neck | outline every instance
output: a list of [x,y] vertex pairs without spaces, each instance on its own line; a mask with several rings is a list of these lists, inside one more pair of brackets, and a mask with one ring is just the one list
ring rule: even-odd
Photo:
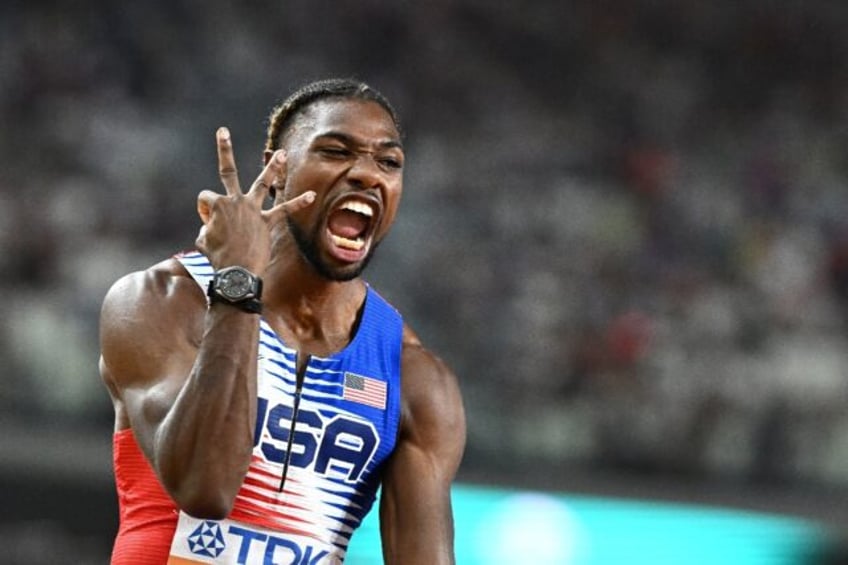
[[273,253],[273,258],[263,275],[264,286],[263,291],[264,315],[267,321],[289,346],[310,353],[326,355],[344,347],[352,338],[365,295],[366,288],[364,282],[358,278],[348,281],[333,281],[322,276],[301,256],[292,240],[287,238]]

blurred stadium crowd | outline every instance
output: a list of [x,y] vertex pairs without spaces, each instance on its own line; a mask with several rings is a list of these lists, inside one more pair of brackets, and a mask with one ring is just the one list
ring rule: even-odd
[[198,190],[217,187],[213,132],[221,124],[232,128],[244,181],[258,170],[266,114],[277,100],[303,81],[334,75],[358,75],[390,96],[405,119],[408,165],[400,222],[379,251],[369,278],[460,374],[470,420],[466,468],[518,474],[528,462],[598,465],[651,472],[848,485],[848,114],[848,4],[823,0],[701,2],[696,0],[496,3],[479,0],[380,3],[375,1],[253,3],[177,0],[126,3],[83,0],[70,7],[17,0],[0,5],[0,154],[0,296],[0,356],[5,360],[0,399],[5,421],[50,421],[64,427],[108,429],[112,411],[97,375],[97,315],[104,292],[115,279],[192,246],[198,225],[193,204]]

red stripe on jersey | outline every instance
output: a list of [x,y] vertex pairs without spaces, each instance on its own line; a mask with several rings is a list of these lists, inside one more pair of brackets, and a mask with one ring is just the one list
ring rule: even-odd
[[169,550],[176,527],[178,516],[177,506],[160,484],[152,468],[137,444],[132,431],[128,429],[115,433],[113,439],[113,460],[119,504],[120,520],[119,530],[114,544],[111,565],[163,565],[167,562]]

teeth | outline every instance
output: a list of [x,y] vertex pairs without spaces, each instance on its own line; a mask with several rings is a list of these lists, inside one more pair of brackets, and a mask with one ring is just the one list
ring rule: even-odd
[[349,210],[361,214],[367,217],[372,217],[374,213],[373,208],[368,204],[363,202],[357,201],[351,201],[344,202],[340,209]]
[[346,238],[333,234],[331,234],[331,238],[335,245],[347,249],[358,251],[363,248],[365,243],[363,239],[359,238],[353,240]]

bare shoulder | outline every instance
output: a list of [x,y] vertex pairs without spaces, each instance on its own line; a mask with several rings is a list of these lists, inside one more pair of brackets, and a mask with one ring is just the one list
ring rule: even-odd
[[432,446],[458,460],[464,448],[465,438],[465,416],[459,384],[456,375],[442,359],[425,347],[419,338],[409,327],[404,326],[402,361],[402,434],[410,436],[416,440]]
[[412,385],[441,386],[455,386],[457,382],[456,376],[443,360],[430,350],[426,348],[418,336],[408,325],[404,325],[402,356],[402,373],[406,382]]
[[100,325],[101,347],[101,373],[112,391],[148,378],[152,373],[143,369],[156,365],[159,358],[194,341],[199,342],[202,329],[202,318],[206,304],[202,291],[176,259],[168,259],[145,270],[126,275],[114,283],[105,296],[101,310]]

